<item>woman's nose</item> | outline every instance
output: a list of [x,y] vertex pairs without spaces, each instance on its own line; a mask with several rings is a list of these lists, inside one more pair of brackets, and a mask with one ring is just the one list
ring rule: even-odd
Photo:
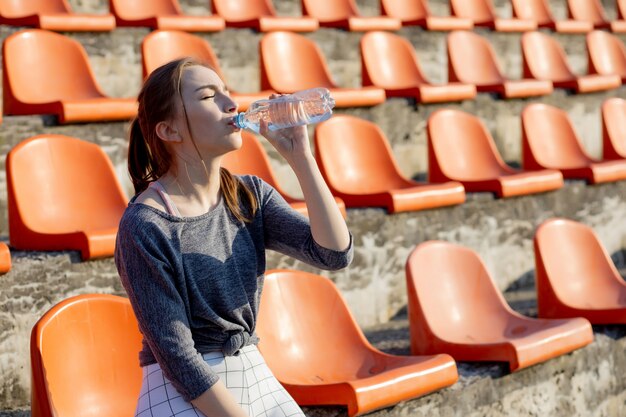
[[225,111],[228,113],[233,113],[237,112],[238,108],[238,104],[229,96],[228,95],[225,104]]

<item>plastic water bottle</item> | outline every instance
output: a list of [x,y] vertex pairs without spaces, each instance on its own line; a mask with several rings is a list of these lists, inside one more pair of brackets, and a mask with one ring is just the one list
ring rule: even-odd
[[234,123],[240,128],[244,128],[259,133],[261,120],[267,121],[269,130],[277,130],[297,126],[321,122],[331,117],[335,102],[327,88],[315,88],[271,99],[261,100],[252,103],[247,111],[239,113],[234,119]]

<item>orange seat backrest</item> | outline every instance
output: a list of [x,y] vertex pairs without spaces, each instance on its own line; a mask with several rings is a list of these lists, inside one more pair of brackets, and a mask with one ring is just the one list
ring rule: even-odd
[[125,20],[139,20],[157,16],[163,16],[182,15],[183,13],[178,0],[135,0],[131,1],[125,0],[109,0],[111,12]]
[[18,100],[28,103],[44,103],[70,99],[81,99],[104,96],[97,84],[86,54],[81,44],[73,39],[57,33],[36,29],[30,29],[13,34],[6,39],[3,45],[3,58],[6,71],[5,77],[13,94]]
[[565,81],[576,77],[571,70],[567,62],[567,58],[563,49],[555,39],[546,34],[538,32],[528,32],[523,34],[521,39],[524,62],[524,76],[541,80],[560,81]]
[[619,38],[604,31],[597,30],[588,33],[586,38],[587,44],[587,49],[590,60],[590,66],[592,65],[598,74],[618,74],[622,78],[626,77],[626,48]]
[[417,246],[408,257],[406,266],[408,291],[417,295],[418,306],[409,305],[409,309],[416,308],[435,335],[441,339],[458,340],[460,335],[471,334],[476,342],[489,338],[489,334],[502,331],[510,314],[510,309],[495,285],[480,257],[473,250],[457,245],[440,241],[430,241]]
[[33,328],[31,335],[32,397],[32,417],[50,417],[54,416],[75,417],[119,417],[133,415],[141,385],[142,373],[138,358],[142,338],[129,301],[122,297],[100,294],[74,296],[61,302],[45,313]]
[[554,18],[546,0],[511,0],[512,3],[513,13],[517,18],[531,20],[537,22],[538,25],[544,24],[548,24],[554,21]]
[[568,16],[573,19],[578,20],[587,21],[596,24],[602,24],[607,22],[606,14],[602,6],[598,0],[567,0],[568,8]]
[[565,219],[552,219],[543,223],[537,230],[535,237],[536,256],[540,256],[547,275],[556,294],[559,298],[580,308],[593,306],[596,299],[600,302],[611,299],[616,301],[623,291],[623,281],[608,253],[593,230],[584,224]]
[[166,30],[158,30],[150,33],[143,40],[141,45],[143,73],[145,77],[157,68],[173,60],[188,56],[193,57],[200,61],[208,64],[214,68],[223,81],[224,77],[220,67],[218,59],[208,41],[196,35],[180,31]]
[[381,10],[382,14],[406,21],[424,19],[430,15],[430,12],[428,7],[427,0],[380,0]]
[[454,31],[448,35],[447,44],[449,59],[449,65],[453,67],[459,81],[466,83],[486,85],[491,84],[498,84],[505,81],[496,59],[496,55],[491,45],[488,40],[479,35],[469,31]]
[[222,166],[230,171],[233,175],[243,175],[247,174],[257,176],[261,178],[273,187],[277,188],[278,182],[274,174],[268,157],[259,140],[251,133],[246,131],[242,131],[242,138],[243,142],[242,147],[238,150],[230,152],[224,155],[222,159]]
[[303,14],[316,18],[321,22],[342,20],[354,16],[359,16],[360,14],[357,6],[354,0],[302,0],[302,8]]
[[16,206],[23,223],[32,230],[50,233],[67,233],[85,229],[86,224],[95,229],[111,227],[110,217],[100,213],[110,213],[120,218],[127,203],[127,198],[116,176],[114,168],[107,156],[98,145],[75,138],[61,135],[46,134],[36,136],[23,141],[13,148],[7,155],[7,182],[12,191]]
[[449,0],[452,15],[459,17],[468,18],[477,24],[485,23],[494,21],[497,17],[492,4],[491,4],[490,0]]
[[421,71],[416,53],[410,42],[402,37],[388,32],[376,31],[366,33],[361,39],[360,43],[361,55],[366,68],[367,77],[375,85],[382,88],[410,88],[427,82]]
[[256,19],[265,16],[275,16],[276,13],[272,3],[270,0],[211,0],[212,12],[222,17],[228,21],[242,21]]
[[372,360],[368,358],[369,345],[337,288],[328,278],[305,272],[286,270],[277,270],[267,272],[261,299],[256,331],[261,341],[259,345],[264,357],[272,371],[278,375],[283,383],[310,385],[324,381],[351,380],[355,378],[355,374],[364,377],[371,376],[369,372]]
[[329,185],[336,190],[349,194],[365,194],[386,192],[395,188],[401,188],[408,182],[402,175],[395,161],[391,148],[382,131],[376,124],[353,116],[345,115],[338,115],[318,125],[315,130],[315,143],[316,155],[325,172]]
[[626,158],[626,100],[615,97],[605,101],[602,106],[602,117],[604,134],[605,146],[607,146],[606,141],[610,140],[613,150],[619,155],[611,155],[614,157],[621,156],[622,158]]
[[535,158],[540,165],[550,168],[574,168],[588,164],[591,160],[582,147],[576,133],[566,112],[553,106],[539,103],[534,103],[527,106],[522,113],[522,120],[523,132]]
[[6,18],[15,18],[38,14],[57,14],[72,13],[71,8],[67,1],[68,0],[31,0],[27,1],[21,0],[0,0],[0,15]]
[[260,45],[261,89],[273,89],[280,92],[293,92],[305,89],[319,87],[334,88],[335,86],[322,53],[315,42],[301,35],[289,32],[274,32],[263,36]]
[[448,109],[443,109],[435,112],[428,119],[428,133],[429,143],[435,154],[441,171],[449,178],[461,180],[476,181],[494,178],[511,171],[505,164],[501,157],[489,132],[480,119],[474,116],[458,110]]

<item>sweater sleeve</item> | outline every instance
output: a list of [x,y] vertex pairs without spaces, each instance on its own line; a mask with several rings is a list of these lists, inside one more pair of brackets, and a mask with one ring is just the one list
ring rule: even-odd
[[350,233],[350,242],[346,250],[332,250],[319,245],[313,238],[308,218],[292,208],[276,190],[259,178],[254,178],[259,182],[258,190],[261,195],[261,209],[262,213],[266,248],[277,251],[316,267],[327,270],[337,270],[347,267],[353,259],[353,239]]
[[125,216],[120,224],[116,245],[115,260],[123,285],[127,292],[144,339],[166,376],[186,401],[190,401],[198,397],[218,381],[219,377],[204,360],[194,345],[185,305],[178,288],[172,260],[168,258],[168,248],[171,242],[157,226],[137,218],[129,218]]

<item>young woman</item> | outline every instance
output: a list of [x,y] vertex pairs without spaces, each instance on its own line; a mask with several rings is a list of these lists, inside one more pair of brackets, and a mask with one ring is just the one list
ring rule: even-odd
[[306,127],[300,127],[270,132],[264,122],[260,130],[295,171],[307,204],[309,219],[294,211],[274,189],[257,177],[249,176],[236,177],[220,166],[222,155],[242,147],[240,131],[233,122],[237,107],[219,76],[209,67],[187,58],[168,63],[153,72],[146,81],[140,93],[138,115],[131,125],[129,148],[129,170],[136,192],[124,214],[118,232],[115,261],[144,338],[139,358],[144,377],[135,416],[279,417],[305,415],[272,375],[256,347],[255,327],[265,270],[265,249],[273,249],[320,268],[339,269],[348,266],[352,256],[352,240],[343,218],[322,178],[311,152]]

